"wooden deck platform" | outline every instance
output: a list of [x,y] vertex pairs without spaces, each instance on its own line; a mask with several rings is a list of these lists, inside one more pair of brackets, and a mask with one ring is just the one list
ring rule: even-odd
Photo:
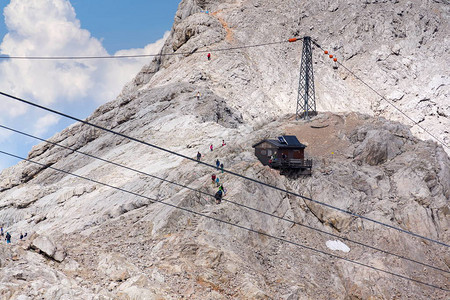
[[312,160],[310,159],[276,159],[272,161],[269,161],[269,166],[276,169],[287,170],[294,170],[299,172],[304,175],[311,175],[312,173]]

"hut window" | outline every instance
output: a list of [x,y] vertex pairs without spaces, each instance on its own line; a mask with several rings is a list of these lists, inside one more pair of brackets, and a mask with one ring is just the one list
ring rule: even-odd
[[263,150],[262,148],[261,153],[262,155],[266,155],[266,150]]
[[270,156],[272,155],[272,150],[267,150],[267,155]]

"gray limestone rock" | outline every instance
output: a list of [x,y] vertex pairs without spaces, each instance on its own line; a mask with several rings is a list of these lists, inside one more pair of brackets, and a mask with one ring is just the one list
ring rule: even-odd
[[[0,173],[0,222],[14,237],[12,245],[0,245],[0,295],[5,298],[26,297],[33,299],[115,299],[120,298],[177,299],[181,295],[191,299],[294,299],[445,298],[446,292],[354,264],[352,260],[420,281],[447,288],[447,273],[417,264],[414,260],[447,270],[449,265],[447,248],[342,212],[346,211],[449,244],[450,160],[446,148],[432,141],[416,126],[402,125],[408,121],[340,66],[336,70],[321,50],[314,48],[314,63],[318,116],[308,121],[294,119],[301,43],[285,43],[255,47],[241,47],[274,41],[286,41],[289,37],[309,35],[388,99],[448,145],[449,112],[448,97],[449,78],[446,74],[449,7],[447,3],[436,1],[367,1],[352,3],[337,1],[225,0],[182,0],[176,14],[172,31],[161,51],[170,55],[154,58],[123,90],[116,100],[99,107],[86,121],[146,142],[140,143],[82,124],[74,124],[49,139],[72,149],[41,143],[30,151],[29,158],[43,164],[36,165],[25,161]],[[253,143],[284,134],[296,135],[306,146],[306,156],[313,160],[312,177],[286,176],[260,163],[254,154]],[[197,151],[202,153],[202,162],[213,165],[217,158],[225,164],[225,169],[304,196],[300,197],[251,182],[196,162]],[[213,172],[228,191],[221,204],[216,206],[213,196],[218,187],[209,181]],[[348,253],[337,253],[327,247],[328,240],[340,240],[350,248]],[[16,241],[19,232],[38,233],[35,239]],[[54,260],[30,251],[27,242]],[[179,153],[182,157],[161,151],[158,146]],[[345,261],[320,253],[341,254]],[[206,51],[213,53],[210,61],[205,58]],[[233,51],[213,51],[232,47]],[[67,172],[90,179],[71,176]]]
[[56,251],[56,247],[53,243],[48,237],[44,236],[37,236],[33,241],[31,245],[34,248],[45,253],[48,257],[53,257]]
[[107,275],[110,280],[119,282],[123,282],[130,278],[132,273],[137,271],[136,267],[130,263],[126,261],[125,258],[118,255],[110,254],[102,254],[99,259],[98,268],[100,271]]
[[46,236],[38,235],[33,237],[30,247],[34,249],[39,251],[43,253],[47,256],[53,259],[58,262],[62,262],[65,258],[67,255],[64,249],[61,249],[61,247],[54,244],[54,242]]

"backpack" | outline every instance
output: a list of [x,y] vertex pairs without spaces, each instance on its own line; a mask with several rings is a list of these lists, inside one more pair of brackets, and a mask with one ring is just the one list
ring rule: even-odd
[[215,197],[216,200],[220,200],[222,197],[222,191],[220,190],[216,192]]

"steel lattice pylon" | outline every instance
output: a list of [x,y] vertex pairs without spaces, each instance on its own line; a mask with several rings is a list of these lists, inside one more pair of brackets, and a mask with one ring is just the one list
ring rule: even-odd
[[311,39],[308,35],[303,38],[303,46],[301,63],[299,81],[298,96],[297,100],[296,119],[303,118],[307,119],[311,116],[317,115],[315,99],[314,79],[312,57]]

